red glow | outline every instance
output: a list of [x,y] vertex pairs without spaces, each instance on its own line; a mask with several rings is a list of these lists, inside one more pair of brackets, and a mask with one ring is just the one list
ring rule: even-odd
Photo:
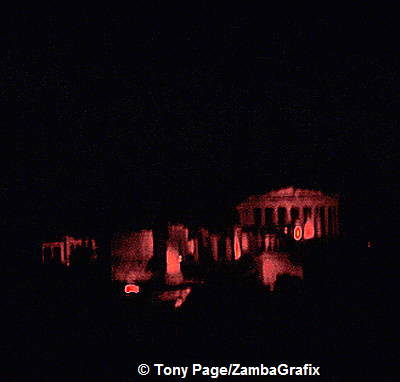
[[176,273],[180,273],[180,256],[178,250],[172,247],[168,247],[167,250],[167,273],[173,274]]
[[138,288],[140,287],[134,284],[126,284],[124,290],[125,288],[125,293],[139,293],[140,288]]
[[244,252],[247,252],[249,249],[249,242],[248,235],[245,231],[245,233],[242,233],[242,248]]
[[166,258],[166,272],[165,276],[167,284],[180,284],[183,280],[183,276],[181,270],[180,261],[180,257],[178,249],[174,247],[174,245],[169,243],[167,247]]
[[149,280],[152,276],[151,272],[147,270],[147,265],[153,255],[153,234],[151,230],[142,230],[144,231],[121,233],[116,234],[111,243],[112,259],[112,279],[128,283],[132,283]]
[[299,240],[301,239],[302,235],[302,230],[300,226],[296,226],[294,229],[294,239],[298,241]]
[[183,304],[183,300],[184,301],[182,297],[178,297],[176,301],[174,306],[176,307],[174,308],[178,308]]
[[311,239],[313,238],[315,233],[314,230],[314,226],[313,221],[309,219],[306,223],[304,227],[304,239]]
[[192,255],[194,254],[195,247],[194,244],[194,240],[192,239],[188,241],[188,253]]
[[303,269],[301,265],[294,264],[290,259],[288,255],[284,253],[274,254],[270,252],[262,254],[258,259],[260,263],[260,272],[262,279],[263,284],[269,286],[272,292],[275,288],[275,284],[277,280],[279,275],[288,275],[297,277],[303,280]]
[[238,233],[238,229],[235,229],[234,236],[234,256],[235,260],[239,259],[241,256],[241,252],[239,240]]
[[270,248],[270,234],[266,234],[264,239],[265,249],[267,252]]

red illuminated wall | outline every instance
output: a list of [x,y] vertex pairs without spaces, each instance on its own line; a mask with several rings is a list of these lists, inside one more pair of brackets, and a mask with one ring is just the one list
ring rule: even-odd
[[304,239],[306,240],[314,238],[315,234],[314,222],[312,219],[308,219],[305,224],[304,227]]
[[[166,249],[166,272],[165,279],[167,283],[172,284],[177,284],[183,282],[183,275],[181,271],[181,263],[190,252],[189,243],[189,230],[184,226],[180,224],[175,225],[170,225],[168,228],[169,237],[168,237]],[[195,248],[195,243],[193,240],[193,255]]]
[[150,271],[147,270],[148,263],[153,255],[153,234],[151,230],[143,230],[139,232],[121,233],[117,233],[114,237],[111,244],[112,260],[112,279],[129,283],[134,283],[138,281],[144,281],[150,279],[152,275]]

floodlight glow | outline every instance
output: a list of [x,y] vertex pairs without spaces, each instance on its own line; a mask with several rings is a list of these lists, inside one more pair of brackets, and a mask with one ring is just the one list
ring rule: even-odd
[[126,284],[124,290],[125,288],[125,293],[139,293],[140,288],[138,288],[140,287],[134,284]]
[[300,226],[296,226],[294,229],[294,239],[298,241],[299,240],[301,239],[302,235],[302,228]]

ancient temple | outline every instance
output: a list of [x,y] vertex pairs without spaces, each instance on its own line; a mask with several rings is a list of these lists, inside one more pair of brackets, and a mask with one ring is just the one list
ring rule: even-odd
[[235,207],[239,214],[240,224],[243,227],[264,227],[286,233],[291,229],[296,239],[331,238],[338,236],[340,231],[339,218],[339,197],[336,195],[331,195],[325,194],[320,191],[301,189],[290,187],[281,189],[272,191],[262,195],[257,195],[251,196]]

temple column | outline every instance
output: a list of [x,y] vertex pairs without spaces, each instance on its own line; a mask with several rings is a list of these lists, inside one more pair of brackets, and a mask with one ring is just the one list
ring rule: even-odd
[[67,267],[68,265],[68,245],[66,240],[64,237],[64,241],[63,248],[64,249],[63,254],[64,257],[63,262]]
[[271,251],[276,251],[276,235],[274,234],[272,235],[270,235],[270,245]]
[[329,207],[324,207],[325,213],[325,233],[326,237],[329,237],[330,234],[329,229]]
[[300,223],[303,227],[305,223],[304,218],[304,213],[303,206],[299,206],[301,207],[297,207],[299,212],[299,217]]
[[65,264],[65,250],[64,252],[65,247],[64,242],[63,244],[60,248],[60,253],[61,251],[60,255],[61,259],[60,259],[62,264]]
[[278,207],[273,207],[273,215],[272,220],[273,218],[273,223],[276,227],[278,224]]
[[232,245],[231,240],[229,236],[227,236],[225,240],[226,244],[226,258],[228,262],[231,262],[233,257],[232,254]]
[[68,236],[67,236],[64,238],[65,242],[66,254],[65,252],[66,258],[66,265],[69,266],[70,266],[71,248],[71,244]]
[[321,219],[319,207],[315,207],[311,209],[314,211],[314,222],[316,237],[319,238],[322,236],[321,227]]
[[270,246],[270,234],[266,234],[264,238],[264,246],[265,251],[268,251]]
[[257,250],[261,249],[262,247],[262,238],[260,232],[258,232],[257,235]]
[[207,238],[208,240],[209,235],[207,230],[203,228],[200,228],[201,242],[203,248],[204,248],[208,247],[208,243]]
[[194,249],[193,252],[194,260],[197,264],[199,260],[198,243],[198,238],[194,238],[193,241],[193,245]]
[[212,234],[210,237],[211,244],[212,256],[214,261],[217,262],[218,260],[218,239],[219,239],[217,235]]
[[290,213],[291,207],[286,207],[286,215],[284,221],[286,222],[283,224],[291,224],[291,215]]
[[331,225],[332,229],[331,236],[334,237],[336,236],[336,226],[335,211],[335,207],[331,207]]
[[[314,224],[315,222],[315,212],[313,207],[311,207],[310,210],[310,218],[309,218]],[[315,223],[314,226],[315,228]]]

